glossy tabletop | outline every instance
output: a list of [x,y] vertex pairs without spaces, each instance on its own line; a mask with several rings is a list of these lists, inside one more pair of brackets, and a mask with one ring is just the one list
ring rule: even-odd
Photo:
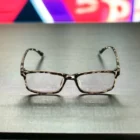
[[[41,24],[35,23],[37,24],[24,24],[0,25],[0,132],[19,132],[62,133],[140,133],[140,36],[140,24],[63,24],[53,25]],[[121,73],[116,82],[115,88],[106,95],[87,95],[81,96],[82,94],[77,88],[73,80],[68,80],[65,85],[62,91],[55,96],[33,96],[34,94],[26,90],[24,81],[20,74],[20,65],[22,57],[26,49],[31,48],[35,48],[44,52],[45,56],[41,66],[39,62],[40,58],[35,52],[30,52],[25,62],[26,69],[34,70],[38,69],[65,73],[72,74],[79,72],[84,72],[94,70],[113,69],[115,66],[115,61],[113,53],[109,50],[103,55],[104,61],[103,65],[98,57],[98,51],[102,48],[109,45],[114,46],[118,52],[121,68]]]

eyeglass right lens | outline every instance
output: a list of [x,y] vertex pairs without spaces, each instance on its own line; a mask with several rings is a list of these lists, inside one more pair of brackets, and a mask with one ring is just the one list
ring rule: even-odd
[[31,90],[38,92],[46,93],[49,92],[55,92],[59,91],[63,84],[64,80],[65,79],[61,76],[47,73],[31,73],[26,75],[26,79],[27,87]]

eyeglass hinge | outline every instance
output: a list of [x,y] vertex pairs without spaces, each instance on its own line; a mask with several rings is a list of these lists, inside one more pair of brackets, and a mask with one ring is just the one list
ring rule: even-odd
[[120,74],[120,68],[118,68],[114,71],[116,71],[116,79]]
[[20,71],[21,76],[25,77],[26,70],[25,69],[23,66],[21,66]]

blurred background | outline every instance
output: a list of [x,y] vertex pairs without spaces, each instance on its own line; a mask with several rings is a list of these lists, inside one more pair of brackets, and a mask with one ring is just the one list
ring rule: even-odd
[[139,22],[140,20],[140,0],[0,0],[0,23],[4,23],[23,22],[33,22],[54,23],[89,23],[93,22],[100,23],[105,23],[114,22],[112,23],[121,22]]

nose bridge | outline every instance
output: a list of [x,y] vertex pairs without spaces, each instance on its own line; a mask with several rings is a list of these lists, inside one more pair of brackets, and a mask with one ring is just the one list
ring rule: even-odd
[[75,75],[71,74],[73,75],[67,75],[66,78],[68,80],[74,80],[75,79]]

